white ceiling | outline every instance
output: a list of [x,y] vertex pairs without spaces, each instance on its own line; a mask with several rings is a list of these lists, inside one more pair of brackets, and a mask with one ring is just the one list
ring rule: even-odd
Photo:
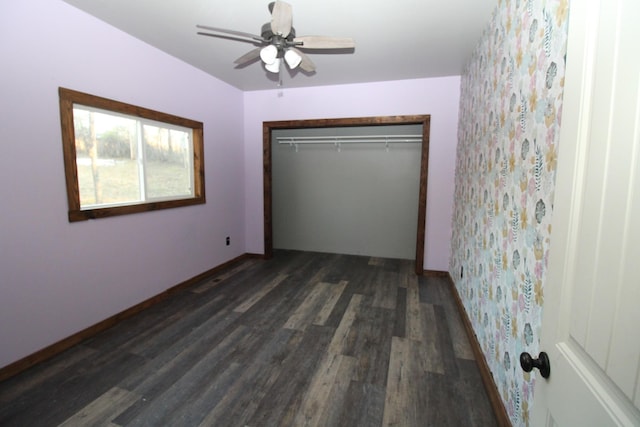
[[[459,75],[487,25],[498,0],[325,0],[318,2],[295,0],[286,0],[293,6],[293,25],[298,36],[317,35],[354,38],[356,49],[348,53],[334,54],[307,52],[316,66],[316,72],[310,75],[301,71],[285,72],[282,78],[284,87],[301,87]],[[255,47],[249,43],[197,35],[196,23],[260,35],[262,24],[270,21],[270,14],[267,7],[269,0],[64,0],[68,3],[242,90],[275,89],[277,84],[276,75],[267,72],[259,61],[242,68],[235,68],[233,61]]]

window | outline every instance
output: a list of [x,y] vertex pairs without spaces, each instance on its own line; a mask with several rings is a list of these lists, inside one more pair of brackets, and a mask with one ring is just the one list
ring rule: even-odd
[[205,203],[203,147],[203,125],[199,122],[59,87],[63,147],[69,212],[69,222]]

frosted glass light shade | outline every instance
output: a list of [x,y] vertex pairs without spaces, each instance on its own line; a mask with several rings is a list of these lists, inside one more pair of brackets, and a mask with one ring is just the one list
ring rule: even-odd
[[265,68],[270,72],[275,73],[279,73],[280,67],[280,63],[281,63],[280,59],[276,59],[273,63],[269,64],[265,64]]
[[298,53],[293,50],[290,49],[285,52],[284,57],[284,58],[288,65],[290,69],[294,69],[301,63],[302,59],[302,58]]
[[268,65],[276,62],[278,52],[277,48],[273,45],[270,45],[260,50],[260,57],[263,62]]

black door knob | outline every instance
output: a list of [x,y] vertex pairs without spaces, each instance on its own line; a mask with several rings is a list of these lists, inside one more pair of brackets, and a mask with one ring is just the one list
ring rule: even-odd
[[526,352],[522,352],[520,356],[520,364],[522,368],[525,372],[531,372],[533,368],[538,368],[543,378],[548,378],[550,375],[550,362],[547,353],[541,351],[537,359],[532,358],[530,354]]

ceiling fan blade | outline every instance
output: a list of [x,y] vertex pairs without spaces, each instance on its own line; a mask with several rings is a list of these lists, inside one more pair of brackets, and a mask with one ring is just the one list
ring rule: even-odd
[[[196,27],[202,29],[210,31],[222,33],[251,39],[255,41],[262,42],[267,42],[260,36],[244,32],[214,27],[202,25],[196,25]],[[205,35],[216,36],[215,35],[203,33],[199,33],[198,34]]]
[[292,9],[291,5],[285,2],[279,0],[274,2],[274,5],[272,10],[271,29],[274,34],[280,35],[285,38],[288,36],[291,31],[292,25]]
[[197,32],[198,35],[200,35],[218,38],[242,42],[250,43],[254,45],[263,45],[267,42],[260,42],[253,40],[248,39],[230,35],[222,34],[217,34],[202,32]]
[[263,48],[259,47],[248,52],[234,61],[235,65],[236,63],[238,67],[245,65],[259,58],[261,49]]
[[296,52],[302,59],[299,65],[299,67],[303,70],[307,72],[312,72],[316,69],[315,65],[311,60],[308,55],[307,55],[301,51],[295,48],[290,48],[290,50],[292,50]]
[[336,49],[355,48],[355,41],[351,38],[344,38],[321,36],[303,36],[294,38],[294,43],[303,43],[297,46],[300,49]]

